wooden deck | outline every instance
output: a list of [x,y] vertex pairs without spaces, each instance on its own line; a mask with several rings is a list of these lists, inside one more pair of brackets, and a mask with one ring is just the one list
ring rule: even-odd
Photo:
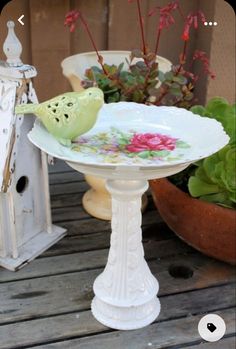
[[[159,293],[162,309],[157,321],[143,329],[132,331],[117,331],[107,328],[96,321],[90,311],[90,303],[93,296],[92,286],[95,278],[104,268],[108,252],[110,233],[110,223],[91,218],[81,207],[81,198],[87,187],[82,176],[58,162],[50,175],[53,218],[54,222],[68,229],[68,235],[44,254],[16,273],[0,269],[0,348],[69,349],[170,349],[235,349],[235,272],[234,268],[202,255],[183,243],[171,232],[158,215],[150,198],[149,206],[143,217],[143,235],[146,258],[152,271],[158,278],[160,285]],[[206,313],[216,313],[224,318],[227,328],[225,337],[217,343],[206,343],[200,337],[197,330],[198,320]],[[185,278],[179,278],[175,266],[185,266]]]

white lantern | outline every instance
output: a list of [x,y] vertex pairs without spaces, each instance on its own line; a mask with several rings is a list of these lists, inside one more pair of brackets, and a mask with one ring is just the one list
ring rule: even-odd
[[51,217],[49,187],[48,183],[47,156],[29,142],[27,135],[32,128],[34,121],[34,116],[15,116],[14,111],[16,104],[31,103],[37,103],[37,97],[31,79],[37,75],[36,69],[32,66],[23,64],[20,58],[22,47],[14,32],[14,22],[10,21],[7,23],[8,29],[8,34],[3,47],[4,52],[7,58],[7,62],[0,62],[0,265],[14,271],[26,264],[52,245],[65,235],[65,229],[51,224]]

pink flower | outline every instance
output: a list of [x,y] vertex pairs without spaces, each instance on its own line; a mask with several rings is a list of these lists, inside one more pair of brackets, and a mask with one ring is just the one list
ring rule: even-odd
[[215,74],[211,71],[209,66],[210,66],[209,60],[205,52],[204,51],[196,50],[194,53],[193,57],[193,61],[198,60],[200,60],[201,61],[203,65],[203,69],[205,73],[211,77],[213,79],[215,78]]
[[185,23],[183,32],[182,37],[181,35],[182,40],[187,41],[189,40],[189,34],[191,26],[193,25],[194,29],[197,29],[198,27],[198,21],[201,21],[204,25],[205,19],[205,17],[203,13],[204,12],[198,11],[195,13],[190,13],[187,17]]
[[176,146],[176,142],[178,140],[169,136],[158,134],[145,133],[143,134],[135,134],[132,138],[130,142],[131,143],[126,146],[126,150],[130,152],[155,151],[168,150],[174,150]]
[[80,16],[80,12],[76,10],[72,10],[74,11],[71,11],[67,14],[65,18],[64,25],[69,27],[70,28],[70,32],[73,32],[75,29],[75,24],[78,19]]

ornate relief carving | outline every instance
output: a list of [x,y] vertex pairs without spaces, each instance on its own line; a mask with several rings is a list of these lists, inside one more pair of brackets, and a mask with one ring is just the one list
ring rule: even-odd
[[[107,264],[102,274],[96,280],[94,286],[95,293],[100,300],[116,306],[132,307],[137,304],[145,304],[155,297],[158,290],[158,283],[151,273],[144,258],[144,252],[142,244],[141,217],[141,195],[146,189],[146,182],[137,181],[137,190],[129,190],[129,185],[127,182],[127,189],[122,193],[117,193],[117,190],[113,190],[113,182],[109,182],[109,190],[112,195],[112,225],[111,244]],[[143,190],[140,190],[141,182]]]

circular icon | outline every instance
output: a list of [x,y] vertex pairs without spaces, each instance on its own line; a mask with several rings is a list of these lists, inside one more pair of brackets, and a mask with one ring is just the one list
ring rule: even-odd
[[224,335],[226,330],[226,326],[224,321],[219,315],[213,314],[209,314],[201,318],[201,319],[198,324],[198,331],[201,337],[205,340],[209,342],[214,342],[220,340]]

